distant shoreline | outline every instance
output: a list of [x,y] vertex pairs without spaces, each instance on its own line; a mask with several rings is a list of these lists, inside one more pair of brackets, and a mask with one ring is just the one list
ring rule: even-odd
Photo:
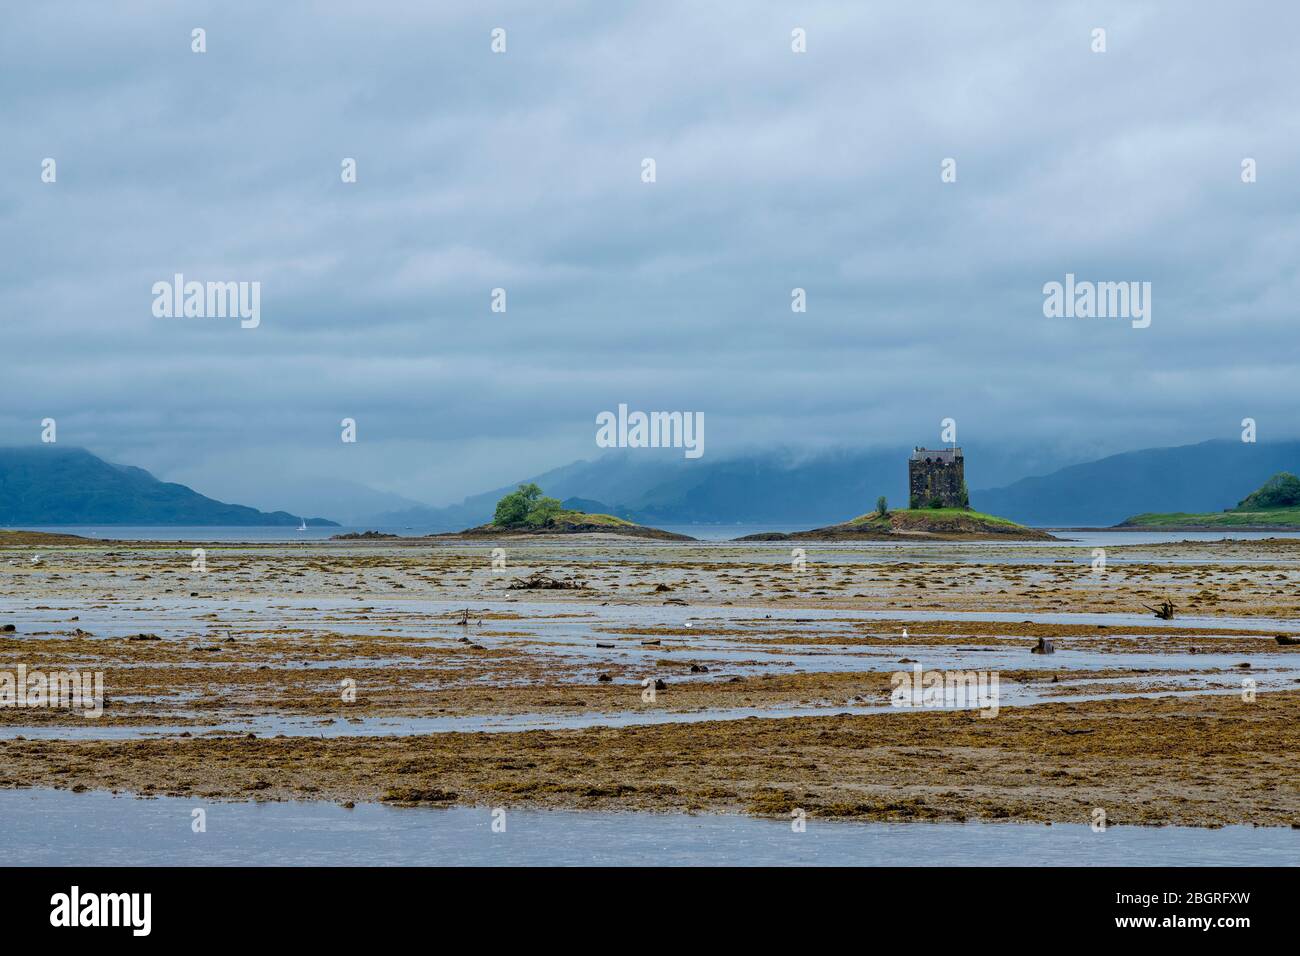
[[[317,550],[327,548],[411,548],[446,544],[461,547],[480,547],[496,541],[508,546],[537,546],[567,541],[585,548],[599,545],[700,546],[723,544],[759,547],[806,545],[882,547],[954,544],[995,544],[1010,547],[1039,545],[1071,545],[1072,538],[1025,540],[1010,536],[963,536],[944,538],[936,535],[818,536],[799,528],[765,533],[759,525],[703,524],[662,528],[683,538],[646,537],[604,532],[526,535],[514,534],[460,536],[453,532],[434,532],[421,529],[384,530],[363,527],[345,528],[346,535],[328,535],[332,529],[316,529],[299,535],[294,529],[239,526],[143,526],[86,528],[72,525],[73,532],[55,531],[51,525],[40,529],[0,529],[0,551],[13,551],[23,548],[93,548],[116,547],[151,548],[264,548]],[[1169,536],[1183,534],[1209,534],[1231,538],[1261,535],[1300,536],[1300,528],[1274,527],[1193,528],[1091,527],[1045,526],[1036,530],[1065,534]],[[175,527],[176,535],[166,533]]]
[[1123,525],[1091,527],[1049,527],[1042,530],[1065,532],[1085,532],[1184,533],[1188,532],[1207,533],[1233,533],[1240,532],[1263,533],[1275,532],[1290,533],[1300,533],[1300,526],[1292,525]]

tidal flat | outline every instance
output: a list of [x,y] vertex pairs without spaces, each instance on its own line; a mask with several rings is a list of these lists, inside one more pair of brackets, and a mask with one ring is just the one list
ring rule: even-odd
[[[892,822],[1013,821],[1086,825],[1100,807],[1111,824],[1300,827],[1300,647],[1277,641],[1300,633],[1300,541],[1292,538],[1109,545],[1100,569],[1091,543],[785,544],[645,541],[584,534],[568,538],[455,541],[446,539],[285,544],[24,541],[0,549],[0,671],[102,671],[105,712],[95,720],[58,707],[0,707],[0,789],[50,788],[197,799],[721,814]],[[996,715],[968,706],[898,707],[895,675],[917,669],[997,675]],[[1177,609],[1173,620],[1158,620],[1146,607],[1168,599]]]

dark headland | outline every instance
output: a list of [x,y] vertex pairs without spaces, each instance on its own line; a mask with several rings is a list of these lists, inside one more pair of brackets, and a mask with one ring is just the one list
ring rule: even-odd
[[1270,478],[1259,488],[1240,501],[1235,507],[1212,513],[1146,513],[1133,516],[1115,526],[1115,530],[1204,531],[1300,531],[1300,478],[1287,472],[1280,472]]

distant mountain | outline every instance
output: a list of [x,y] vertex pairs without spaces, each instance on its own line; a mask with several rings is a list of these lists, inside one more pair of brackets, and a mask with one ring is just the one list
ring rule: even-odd
[[[883,493],[895,507],[906,506],[907,448],[828,451],[813,455],[777,450],[717,460],[685,460],[678,451],[625,450],[574,463],[479,494],[447,508],[410,507],[363,519],[370,505],[407,502],[360,486],[323,487],[317,500],[332,497],[347,508],[358,524],[452,532],[489,522],[498,499],[521,481],[532,481],[571,508],[653,526],[707,523],[828,525],[867,513]],[[1050,463],[1041,475],[990,488],[1035,466],[1035,460],[1016,448],[964,445],[972,508],[1030,525],[1043,526],[1113,525],[1133,515],[1157,512],[1206,513],[1236,506],[1246,489],[1257,488],[1277,472],[1300,473],[1300,442],[1253,444],[1219,440],[1185,446],[1135,451],[1061,468]],[[41,446],[0,450],[0,526],[91,524],[190,525],[296,525],[301,518],[285,511],[265,512],[208,498],[183,485],[161,482],[142,469],[110,464],[83,450]],[[289,500],[311,497],[302,487],[284,493]],[[308,525],[335,525],[333,521],[310,519]]]
[[1039,477],[1029,477],[1000,488],[970,492],[973,507],[1037,526],[1110,526],[1140,513],[1206,513],[1237,506],[1245,490],[1261,486],[1269,477],[1281,471],[1300,472],[1300,442],[1257,443],[1215,440],[1193,445],[1135,451],[1061,469]]
[[1120,527],[1165,530],[1249,530],[1300,529],[1300,480],[1288,472],[1279,472],[1240,502],[1235,508],[1203,513],[1171,512],[1138,514],[1125,520]]
[[[640,524],[755,523],[826,525],[856,517],[874,508],[878,496],[884,494],[894,506],[906,506],[908,448],[841,449],[809,454],[780,450],[714,460],[685,460],[679,451],[643,450],[612,452],[590,461],[579,461],[537,476],[520,476],[516,482],[466,499],[460,504],[442,508],[407,509],[376,517],[374,525],[455,530],[481,525],[491,519],[496,501],[523,481],[536,482],[549,497],[586,500],[587,506],[573,505],[580,510],[611,514]],[[1020,449],[966,445],[968,484],[1006,480],[1020,475],[1036,461]],[[1048,457],[1052,468],[1062,461]]]
[[[0,526],[101,525],[247,526],[280,526],[300,524],[301,517],[283,511],[268,513],[207,498],[184,485],[162,482],[141,468],[110,464],[83,449],[65,449],[54,446],[0,448]],[[309,526],[336,526],[334,522],[315,517],[306,521]]]
[[643,457],[635,457],[628,453],[611,453],[593,461],[578,461],[535,476],[521,476],[511,483],[468,497],[458,504],[438,508],[422,507],[403,509],[379,515],[373,519],[375,526],[427,528],[434,530],[459,530],[484,524],[492,518],[497,501],[520,484],[529,481],[537,483],[548,496],[560,498],[582,498],[606,503],[603,512],[627,517],[616,503],[627,498],[637,498],[647,490],[675,473],[683,462],[679,452],[670,457],[653,453]]
[[601,502],[591,499],[576,497],[571,497],[561,501],[561,507],[566,511],[582,512],[588,514],[612,514],[616,510]]
[[[250,472],[243,475],[225,475],[220,484],[207,490],[223,499],[239,501],[262,510],[325,515],[344,526],[373,526],[375,516],[405,509],[428,507],[422,503],[399,495],[378,490],[361,483],[328,477],[275,476],[270,482],[262,472]],[[195,469],[174,474],[174,478],[182,483],[197,484],[202,482],[201,471]]]

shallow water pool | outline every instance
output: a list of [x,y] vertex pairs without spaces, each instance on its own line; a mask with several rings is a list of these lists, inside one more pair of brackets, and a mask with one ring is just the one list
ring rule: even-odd
[[[1180,827],[1111,827],[1097,834],[1087,825],[870,823],[808,821],[805,833],[795,833],[787,822],[736,816],[505,810],[505,832],[494,832],[491,808],[401,808],[364,804],[350,810],[328,803],[218,803],[176,798],[142,799],[41,789],[0,791],[0,836],[8,865],[666,865],[876,865],[901,866],[1096,865],[1296,865],[1300,860],[1300,830],[1233,826],[1215,830]],[[194,809],[206,811],[206,832],[193,833]]]

